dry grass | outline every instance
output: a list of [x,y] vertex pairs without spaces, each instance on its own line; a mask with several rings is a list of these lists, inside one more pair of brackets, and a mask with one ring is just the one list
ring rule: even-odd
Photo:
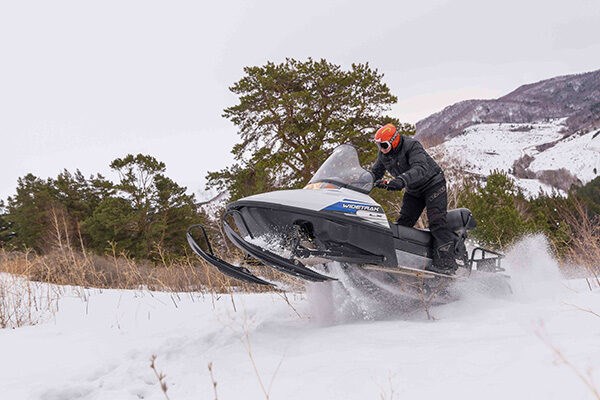
[[[73,286],[77,290],[88,288],[145,290],[171,292],[176,296],[181,292],[209,294],[214,301],[222,294],[229,294],[235,310],[234,292],[248,292],[281,291],[270,286],[246,284],[226,276],[200,258],[192,254],[176,258],[167,256],[161,248],[154,249],[159,261],[137,260],[116,251],[116,246],[112,246],[112,251],[102,256],[87,252],[80,237],[75,245],[68,225],[59,213],[53,213],[53,230],[49,234],[48,247],[42,255],[31,251],[9,251],[0,248],[0,328],[34,325],[53,315],[56,311],[58,302],[66,286]],[[271,282],[282,282],[284,287],[298,289],[302,284],[299,280],[265,266],[251,265],[256,274]],[[225,258],[234,263],[242,258],[238,251],[228,251]]]
[[[259,292],[272,289],[264,286],[245,284],[224,275],[215,268],[197,257],[192,255],[172,260],[164,258],[160,263],[154,263],[144,260],[135,260],[123,254],[113,254],[102,256],[87,253],[69,248],[53,250],[43,256],[30,252],[8,252],[0,249],[0,271],[16,276],[20,276],[32,281],[86,287],[124,289],[142,289],[178,292],[204,292],[227,293],[233,290]],[[257,266],[252,268],[261,276],[268,280],[285,282],[291,286],[297,286],[298,282],[294,278],[288,277],[270,268]]]
[[71,249],[57,249],[43,255],[39,255],[32,252],[0,252],[0,270],[11,274],[25,277],[33,281],[51,283],[59,285],[69,285],[87,287],[127,289],[137,289],[142,287],[151,290],[186,291],[201,291],[209,288],[221,292],[232,285],[229,280],[216,273],[202,262],[197,262],[191,258],[186,258],[163,265],[158,265],[143,261],[139,262],[124,255],[113,254],[108,256],[93,255]]
[[574,208],[561,210],[565,213],[565,218],[571,229],[572,234],[570,246],[565,258],[568,264],[583,267],[587,272],[593,276],[597,284],[600,286],[600,216],[590,217],[584,205],[580,202],[576,202]]
[[[48,234],[48,246],[43,254],[38,254],[32,251],[8,251],[0,248],[0,328],[34,325],[55,312],[64,285],[73,286],[80,288],[99,288],[149,290],[172,292],[189,292],[210,294],[213,299],[224,293],[278,291],[272,287],[242,283],[226,276],[200,258],[192,254],[176,258],[168,257],[161,248],[156,248],[155,252],[158,256],[158,261],[136,260],[122,253],[118,254],[114,245],[108,254],[98,255],[87,252],[79,234],[77,242],[62,213],[52,212],[53,229]],[[301,284],[298,279],[290,277],[268,267],[252,266],[254,272],[270,282],[282,282],[288,288],[299,288]],[[228,260],[243,259],[237,251],[229,251],[226,257]],[[235,309],[234,297],[230,297]]]
[[156,361],[157,357],[156,355],[152,355],[150,361],[150,367],[153,371],[159,383],[161,391],[166,399],[171,400],[170,399],[167,392],[168,392],[168,386],[166,380],[166,375],[163,373],[158,371],[157,367],[156,366]]
[[[46,235],[48,244],[43,254],[37,254],[31,251],[19,252],[10,252],[0,249],[0,272],[4,272],[38,282],[85,287],[122,289],[143,289],[176,292],[195,292],[228,293],[232,291],[248,291],[257,292],[274,290],[270,287],[243,283],[225,276],[212,266],[193,254],[175,258],[167,256],[162,248],[157,247],[153,250],[159,261],[136,260],[123,253],[118,253],[114,244],[107,255],[98,255],[87,252],[77,225],[68,223],[65,213],[53,208],[50,214],[52,227]],[[289,287],[299,288],[298,280],[267,267],[252,266],[259,275],[269,281],[282,282]],[[241,253],[236,250],[229,250],[224,258],[229,261],[242,259]]]
[[52,316],[56,313],[58,306],[58,300],[61,295],[59,288],[30,281],[19,276],[7,274],[0,274],[0,328],[17,328],[23,326],[34,325]]
[[217,385],[213,372],[213,363],[209,361],[208,366],[209,374],[211,379],[211,383],[213,388],[214,396],[214,400],[218,400]]
[[[58,308],[58,302],[63,293],[65,285],[81,288],[97,288],[151,290],[173,292],[176,296],[182,292],[209,294],[213,300],[224,294],[229,294],[235,310],[235,305],[233,292],[250,292],[281,291],[272,287],[248,284],[229,278],[202,260],[194,256],[183,257],[174,261],[165,260],[158,264],[145,261],[137,261],[123,255],[112,254],[104,256],[92,255],[66,247],[62,247],[41,256],[32,252],[10,252],[0,249],[0,328],[14,328],[30,325],[35,325],[54,315]],[[290,277],[268,267],[251,267],[262,277],[273,282],[287,282],[287,287],[296,289],[302,286],[298,279]]]
[[563,351],[554,344],[552,342],[544,327],[543,322],[540,322],[535,332],[536,336],[551,350],[558,363],[562,364],[568,367],[587,388],[594,399],[600,400],[600,388],[597,387],[594,381],[591,368],[584,372],[578,367],[567,357]]

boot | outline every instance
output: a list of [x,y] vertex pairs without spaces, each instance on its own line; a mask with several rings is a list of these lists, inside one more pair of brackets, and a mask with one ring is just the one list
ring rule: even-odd
[[433,259],[432,265],[425,269],[429,271],[447,275],[454,275],[459,265],[456,262],[453,242],[448,242],[438,247],[434,250]]

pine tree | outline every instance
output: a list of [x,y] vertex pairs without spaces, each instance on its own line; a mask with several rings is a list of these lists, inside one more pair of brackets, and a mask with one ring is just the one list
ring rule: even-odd
[[7,212],[4,201],[0,200],[0,249],[6,246],[14,235],[12,231],[12,223],[8,221],[7,216]]
[[[383,76],[367,64],[353,64],[348,71],[325,60],[315,61],[309,58],[306,62],[289,59],[279,64],[268,62],[265,66],[244,68],[245,76],[229,89],[239,97],[239,103],[224,110],[223,116],[229,119],[238,127],[241,140],[232,150],[236,163],[231,167],[207,174],[208,186],[228,190],[233,198],[274,188],[300,187],[307,183],[323,161],[337,145],[349,142],[369,153],[372,159],[374,146],[369,143],[374,129],[388,121],[399,125],[398,121],[383,114],[398,100],[382,81]],[[411,126],[407,125],[402,128],[410,131]]]
[[158,248],[172,254],[182,254],[185,247],[184,231],[188,226],[202,218],[195,206],[194,196],[186,194],[186,188],[180,186],[164,175],[166,168],[165,164],[151,156],[139,154],[135,155],[130,154],[122,158],[115,159],[109,166],[118,173],[120,180],[114,187],[115,191],[114,195],[103,200],[85,222],[84,230],[96,251],[104,251],[110,246],[114,246],[118,252],[125,252],[132,256],[140,258],[151,258]]
[[31,174],[18,179],[17,184],[16,194],[7,198],[7,213],[6,220],[11,224],[14,235],[10,243],[17,248],[32,248],[39,251],[48,248],[50,225],[50,210],[58,205],[51,180],[43,180]]
[[526,233],[531,230],[531,226],[525,219],[521,210],[526,207],[527,201],[521,191],[507,175],[498,171],[493,171],[487,178],[485,185],[469,184],[459,196],[459,204],[470,209],[476,218],[477,226],[472,233],[475,238],[488,245],[493,245],[501,248],[509,245]]
[[542,233],[550,242],[556,254],[560,256],[564,254],[570,247],[573,234],[572,229],[566,217],[569,210],[573,210],[575,206],[573,196],[564,197],[558,194],[549,195],[541,193],[537,198],[530,200],[527,214],[533,226],[533,231]]
[[600,216],[600,175],[582,187],[576,190],[575,195],[583,201],[587,207],[589,212],[593,215]]

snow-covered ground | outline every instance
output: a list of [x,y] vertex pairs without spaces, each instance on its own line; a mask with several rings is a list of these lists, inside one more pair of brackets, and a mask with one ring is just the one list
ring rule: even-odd
[[[554,146],[536,155],[534,160],[530,165],[529,169],[535,172],[543,170],[555,169],[565,163],[564,167],[584,182],[587,182],[600,175],[600,135],[599,131],[593,131],[582,135],[573,135],[559,142]],[[569,160],[566,164],[564,160]]]
[[[208,366],[211,362],[219,399],[266,399],[298,399],[431,399],[450,398],[473,399],[591,399],[595,396],[576,373],[595,378],[600,389],[600,316],[600,310],[600,289],[592,283],[592,290],[584,279],[568,280],[560,277],[556,265],[546,252],[541,238],[528,238],[507,255],[514,294],[506,299],[465,292],[463,300],[432,309],[435,321],[427,320],[423,311],[405,317],[389,312],[385,318],[368,318],[379,313],[357,299],[337,298],[339,304],[350,301],[362,303],[362,313],[348,313],[324,300],[330,288],[323,284],[313,285],[306,294],[287,294],[288,302],[279,294],[190,295],[150,292],[64,288],[56,310],[42,325],[0,330],[0,397],[4,399],[34,399],[55,400],[78,399],[165,399],[150,364],[151,355],[156,355],[156,370],[165,373],[169,399],[215,399]],[[558,351],[571,365],[559,361]]]
[[[564,119],[558,119],[549,122],[529,123],[478,124],[467,128],[464,133],[432,149],[440,158],[457,161],[465,171],[486,177],[494,170],[509,172],[512,168],[515,161],[526,155],[533,157],[529,170],[535,172],[565,168],[585,184],[600,174],[600,136],[596,130],[582,135],[576,134],[563,139]],[[537,195],[540,190],[549,193],[554,189],[536,179],[522,179],[514,177],[516,182],[528,195]],[[537,146],[547,144],[558,141],[555,145],[546,149],[538,150]]]

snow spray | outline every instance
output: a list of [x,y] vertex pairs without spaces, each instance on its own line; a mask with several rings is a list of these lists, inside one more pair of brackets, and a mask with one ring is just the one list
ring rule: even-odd
[[[555,298],[567,290],[563,284],[558,262],[552,256],[547,239],[541,234],[525,236],[508,250],[502,264],[510,278],[506,281],[511,290],[506,290],[501,293],[482,289],[481,282],[467,280],[457,282],[454,287],[458,300],[451,308],[456,312],[461,308],[465,313],[476,312],[481,308],[489,307],[498,302],[497,306],[501,306],[503,302],[527,302]],[[415,303],[398,302],[392,295],[386,298],[374,298],[364,292],[364,288],[354,278],[358,271],[348,272],[337,263],[329,263],[328,274],[339,280],[334,282],[312,283],[307,285],[307,296],[309,303],[309,311],[312,321],[320,325],[329,325],[357,321],[389,319],[412,319],[416,316],[423,316],[421,304]],[[385,287],[381,292],[393,292],[394,288]]]

